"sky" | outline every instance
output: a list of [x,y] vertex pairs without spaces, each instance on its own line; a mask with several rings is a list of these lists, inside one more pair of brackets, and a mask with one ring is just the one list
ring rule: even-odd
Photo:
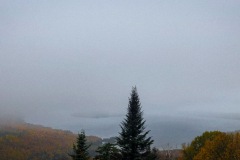
[[147,126],[157,135],[159,129],[163,132],[162,128],[167,127],[166,131],[183,133],[187,127],[196,134],[208,129],[229,130],[240,129],[240,71],[240,0],[184,0],[180,1],[174,0],[130,0],[115,1],[111,0],[73,0],[69,1],[57,0],[43,0],[39,1],[27,0],[0,0],[0,116],[15,116],[22,117],[26,122],[75,131],[85,129],[87,133],[105,137],[116,135],[119,130],[119,125],[127,111],[128,101],[133,85],[137,87]]

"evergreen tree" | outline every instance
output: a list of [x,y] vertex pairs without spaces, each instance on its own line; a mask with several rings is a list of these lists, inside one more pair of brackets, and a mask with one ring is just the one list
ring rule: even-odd
[[87,151],[90,146],[91,145],[87,145],[85,133],[84,131],[81,131],[80,135],[79,133],[77,139],[76,144],[73,144],[73,153],[68,155],[71,156],[73,160],[88,160],[90,158],[89,155],[88,151]]
[[141,106],[139,98],[136,87],[133,87],[132,91],[131,96],[129,99],[129,103],[127,112],[126,117],[120,126],[121,128],[121,133],[119,133],[119,137],[117,137],[117,143],[120,147],[123,158],[123,160],[138,160],[145,159],[143,158],[149,155],[146,153],[150,153],[150,147],[153,142],[153,140],[151,140],[151,137],[147,137],[148,131],[145,132],[145,121],[143,118],[143,113],[141,110]]
[[121,157],[120,159],[121,155],[118,148],[114,145],[116,144],[106,143],[99,147],[97,147],[99,148],[95,151],[99,153],[98,154],[95,158],[95,160],[117,160],[121,159]]
[[154,147],[152,150],[146,153],[147,155],[142,159],[145,160],[157,160],[161,159],[162,160],[158,155],[160,154],[158,152],[160,151],[158,149]]

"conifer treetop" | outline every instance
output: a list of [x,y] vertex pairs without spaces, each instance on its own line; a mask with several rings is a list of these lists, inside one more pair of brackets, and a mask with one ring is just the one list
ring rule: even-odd
[[123,158],[123,159],[130,160],[134,160],[141,159],[145,156],[146,156],[150,149],[150,147],[153,142],[153,140],[151,140],[151,137],[147,137],[147,134],[151,131],[145,131],[145,122],[146,122],[143,118],[143,113],[141,110],[141,105],[137,91],[137,90],[136,86],[132,88],[131,97],[129,98],[129,102],[126,117],[123,121],[120,126],[121,128],[121,132],[119,133],[119,137],[117,137],[117,143],[120,147]]

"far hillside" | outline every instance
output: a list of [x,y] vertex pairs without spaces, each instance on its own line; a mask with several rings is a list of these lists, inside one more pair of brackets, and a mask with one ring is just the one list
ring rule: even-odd
[[[68,153],[71,151],[73,143],[76,141],[76,135],[69,131],[61,130],[54,129],[37,125],[30,124],[22,122],[11,122],[7,123],[2,121],[0,123],[0,150],[1,160],[70,160]],[[92,136],[87,136],[88,143],[91,143],[92,145],[89,152],[93,156],[98,145],[102,144],[102,139],[98,137]]]

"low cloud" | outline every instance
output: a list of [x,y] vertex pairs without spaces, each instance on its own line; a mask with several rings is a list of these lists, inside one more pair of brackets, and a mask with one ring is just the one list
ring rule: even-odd
[[102,113],[73,113],[72,115],[73,117],[84,118],[90,118],[94,119],[107,118],[119,117],[123,117],[125,115],[121,114],[116,114]]
[[236,120],[240,121],[240,113],[221,113],[214,115],[214,117],[223,119],[232,120]]

